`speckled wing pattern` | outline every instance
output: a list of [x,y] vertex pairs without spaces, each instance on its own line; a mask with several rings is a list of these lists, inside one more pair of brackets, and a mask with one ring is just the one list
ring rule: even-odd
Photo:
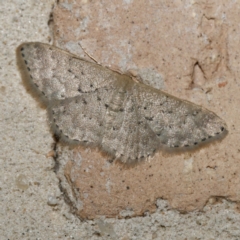
[[17,50],[17,58],[24,80],[41,99],[47,107],[50,123],[54,132],[64,141],[72,143],[98,147],[115,158],[125,163],[134,163],[154,154],[157,150],[186,150],[195,148],[223,137],[227,134],[227,128],[225,122],[214,113],[202,107],[175,97],[146,85],[133,81],[129,76],[112,71],[97,64],[86,61],[55,47],[41,43],[24,43]]

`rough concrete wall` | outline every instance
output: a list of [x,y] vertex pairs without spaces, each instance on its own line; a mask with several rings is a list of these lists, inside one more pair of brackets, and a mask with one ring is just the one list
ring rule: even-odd
[[[103,169],[106,175],[112,171],[119,174],[119,182],[123,177],[134,182],[122,183],[120,190],[128,193],[138,186],[147,189],[148,181],[136,182],[150,165],[155,172],[150,172],[161,179],[159,186],[162,194],[148,195],[150,207],[156,204],[156,209],[143,208],[143,216],[124,219],[96,217],[96,209],[85,203],[82,214],[86,217],[91,213],[94,220],[81,221],[69,212],[69,206],[65,203],[63,194],[59,188],[59,180],[53,170],[55,162],[52,158],[54,141],[48,127],[46,113],[28,93],[24,87],[16,65],[15,50],[20,43],[28,41],[52,42],[52,35],[48,23],[54,1],[37,2],[32,0],[20,1],[3,1],[1,11],[1,69],[0,76],[1,102],[0,106],[1,116],[1,144],[0,205],[0,234],[3,239],[188,239],[235,239],[240,238],[238,204],[239,199],[238,114],[238,98],[239,82],[238,77],[239,7],[239,2],[200,1],[196,3],[189,1],[181,2],[153,1],[146,7],[142,1],[104,2],[100,5],[85,1],[78,2],[66,1],[59,1],[59,5],[55,7],[54,28],[55,44],[80,55],[84,53],[80,47],[102,64],[124,72],[131,71],[138,77],[154,79],[148,84],[153,84],[176,96],[184,98],[207,107],[225,119],[229,128],[229,135],[222,142],[194,153],[171,157],[159,154],[149,162],[142,164],[135,169],[120,170],[112,164]],[[80,175],[78,180],[72,186],[91,191],[90,182],[96,185],[96,171],[99,165],[106,166],[104,158],[96,151],[82,148],[70,153],[68,149],[59,149],[59,162],[66,163],[69,168],[81,156],[83,167],[87,167],[91,174],[82,180],[87,175]],[[109,210],[103,205],[101,215],[105,215],[115,207],[115,216],[120,212],[116,200]],[[139,199],[131,201],[131,206],[139,209]],[[124,209],[121,216],[132,214],[132,209]],[[66,177],[70,169],[66,168],[59,171],[58,176],[65,171]],[[172,208],[188,211],[197,210],[183,214]],[[69,183],[65,180],[63,187],[69,190]],[[137,177],[128,177],[129,173],[134,173]],[[169,201],[156,199],[162,196]],[[106,193],[100,201],[106,199]],[[156,213],[149,214],[148,209]]]

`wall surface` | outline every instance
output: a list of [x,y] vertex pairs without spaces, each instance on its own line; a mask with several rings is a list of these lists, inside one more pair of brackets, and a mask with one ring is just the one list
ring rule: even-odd
[[[1,60],[0,83],[0,130],[1,134],[0,175],[0,236],[4,239],[187,239],[240,239],[239,216],[240,181],[239,164],[239,71],[239,18],[240,4],[236,1],[182,1],[81,1],[43,1],[39,3],[33,0],[19,1],[2,1],[0,35]],[[201,105],[213,111],[226,121],[229,132],[228,136],[220,142],[195,152],[166,156],[160,152],[151,159],[131,168],[125,168],[120,165],[110,162],[97,149],[79,148],[73,150],[55,143],[48,125],[46,110],[29,94],[23,83],[16,64],[16,49],[22,42],[35,41],[54,44],[81,57],[88,58],[87,53],[100,64],[122,72],[129,72],[145,83],[165,91],[173,95]],[[80,193],[78,198],[73,194],[76,190]],[[87,219],[93,220],[80,220],[77,216]],[[60,168],[56,170],[56,160]]]

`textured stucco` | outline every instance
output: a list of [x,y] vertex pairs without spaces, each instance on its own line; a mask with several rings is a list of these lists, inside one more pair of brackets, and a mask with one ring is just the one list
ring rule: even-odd
[[[140,76],[142,72],[151,76],[158,76],[158,86],[175,95],[203,105],[214,111],[227,121],[229,128],[229,136],[221,143],[184,157],[165,158],[155,159],[145,165],[162,163],[162,172],[174,171],[185,172],[185,185],[189,195],[198,194],[202,200],[202,194],[208,200],[205,206],[199,205],[202,211],[194,211],[183,214],[171,207],[190,207],[192,199],[184,205],[177,199],[183,197],[181,188],[174,190],[178,196],[168,195],[168,201],[152,198],[156,205],[155,213],[144,212],[143,216],[123,219],[98,217],[94,220],[81,221],[69,211],[69,205],[63,200],[72,193],[66,180],[62,186],[68,189],[69,193],[60,191],[58,178],[54,171],[54,141],[48,126],[46,113],[25,89],[16,65],[15,50],[17,46],[26,41],[52,42],[51,21],[49,21],[54,1],[14,0],[10,1],[2,1],[0,13],[1,24],[0,29],[1,66],[0,77],[0,137],[1,152],[0,157],[0,239],[120,239],[124,240],[141,239],[236,239],[240,237],[239,223],[240,219],[238,202],[239,198],[239,159],[238,155],[239,137],[238,123],[239,79],[239,39],[238,14],[240,6],[238,2],[199,1],[195,5],[195,12],[189,12],[189,7],[193,1],[185,1],[186,8],[184,12],[186,16],[203,13],[200,26],[205,27],[207,35],[201,34],[206,41],[212,36],[211,43],[217,47],[210,47],[211,53],[217,49],[225,59],[220,61],[214,73],[207,67],[212,58],[203,57],[209,52],[196,50],[196,45],[188,49],[191,44],[195,43],[191,37],[192,33],[186,26],[188,20],[176,21],[176,25],[187,30],[182,39],[191,43],[185,49],[170,47],[172,42],[167,39],[162,48],[155,49],[152,38],[148,39],[149,34],[143,34],[153,47],[149,50],[134,36],[130,39],[141,46],[130,45],[142,52],[130,54],[126,44],[121,45],[121,49],[110,51],[103,36],[112,36],[114,43],[119,36],[109,32],[102,32],[102,38],[91,29],[92,41],[87,37],[80,42],[87,53],[101,63],[123,71],[131,71]],[[77,22],[81,29],[77,31],[69,19],[56,26],[55,29],[60,29],[59,34],[64,32],[59,27],[66,25],[72,32],[73,38],[69,41],[69,34],[55,38],[55,43],[75,53],[80,55],[84,53],[77,43],[88,25],[88,8],[100,13],[104,16],[98,19],[95,15],[90,15],[94,21],[105,22],[106,31],[114,30],[114,16],[107,19],[103,10],[105,9],[117,16],[122,12],[115,9],[127,8],[131,4],[136,4],[127,17],[137,17],[143,2],[131,1],[116,2],[112,1],[113,5],[103,0],[104,7],[93,6],[87,1],[80,1],[86,9]],[[80,151],[70,152],[63,148],[58,160],[64,165],[70,160],[80,158],[93,160],[101,157],[100,164],[105,159],[96,151],[81,148]],[[166,20],[174,15],[171,9],[177,8],[181,14],[181,1],[160,1],[162,9],[166,9],[166,16],[159,22],[173,24]],[[71,19],[74,15],[69,10],[76,9],[72,1],[59,2]],[[202,180],[202,176],[208,176],[209,181],[205,180],[204,194],[200,191],[195,178]],[[212,191],[219,191],[223,197],[208,197],[207,190],[210,184]],[[132,209],[126,209],[120,213],[128,217]],[[153,64],[149,59],[155,62],[159,55],[163,64]],[[163,56],[165,48],[170,49],[174,53]],[[170,176],[161,180],[167,183],[176,177]],[[214,30],[217,28],[225,33],[217,35]],[[170,34],[168,25],[161,31]],[[131,19],[136,24],[135,31],[137,31],[139,23]],[[187,55],[192,52],[194,61]],[[65,170],[61,167],[58,174]],[[96,176],[91,171],[92,179]],[[154,25],[150,25],[153,33]],[[193,204],[193,209],[199,207]],[[223,29],[221,21],[225,23]],[[78,201],[79,208],[82,202]],[[222,39],[228,39],[224,43]]]

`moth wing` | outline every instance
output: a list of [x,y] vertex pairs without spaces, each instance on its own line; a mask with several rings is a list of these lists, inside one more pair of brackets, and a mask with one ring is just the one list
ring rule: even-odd
[[95,90],[108,85],[116,80],[119,74],[114,72],[94,63],[88,62],[51,45],[35,42],[31,43],[25,43],[19,46],[17,50],[17,58],[25,83],[38,93],[39,93],[43,101],[49,101],[59,99],[64,99],[77,96],[81,93],[94,92]]
[[64,141],[87,145],[95,146],[99,146],[101,144],[102,138],[104,131],[104,126],[106,111],[106,104],[109,98],[109,88],[101,88],[94,92],[88,93],[83,93],[78,96],[61,100],[52,101],[51,105],[48,108],[48,113],[51,124],[54,132],[61,137]]
[[134,89],[136,85],[135,83],[131,83],[127,85],[120,98],[119,94],[115,94],[115,97],[120,99],[119,102],[123,102],[121,106],[118,110],[111,108],[111,101],[106,118],[106,122],[110,122],[106,126],[102,142],[102,149],[114,155],[118,159],[125,163],[134,163],[139,161],[153,154],[156,150],[159,144],[159,141],[152,129],[148,126],[145,118],[141,115],[140,115],[138,110],[139,106],[137,102],[136,103],[138,93],[135,92]]
[[138,84],[139,100],[140,105],[139,114],[145,118],[149,127],[154,131],[160,143],[159,148],[172,149],[178,149],[182,150],[191,148],[195,148],[201,145],[223,137],[227,134],[227,128],[225,122],[214,113],[200,106],[177,98],[165,93],[142,84]]

